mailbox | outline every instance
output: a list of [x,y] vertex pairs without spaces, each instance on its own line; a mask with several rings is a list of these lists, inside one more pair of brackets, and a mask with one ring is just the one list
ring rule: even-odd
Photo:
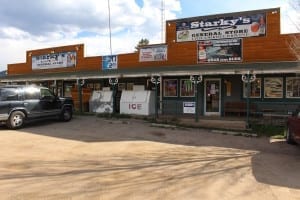
[[111,91],[93,91],[92,95],[89,102],[89,110],[90,112],[99,113],[112,113],[113,111],[113,92]]
[[122,91],[122,93],[120,103],[120,113],[126,114],[147,115],[151,115],[155,113],[155,94],[153,91],[149,91],[145,90],[143,91],[138,90],[134,91]]

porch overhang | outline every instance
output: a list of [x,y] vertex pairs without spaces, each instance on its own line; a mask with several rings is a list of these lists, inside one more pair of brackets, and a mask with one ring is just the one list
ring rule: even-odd
[[67,72],[45,73],[38,73],[19,75],[9,75],[1,77],[0,82],[4,83],[11,82],[41,81],[52,80],[66,80],[89,79],[103,79],[116,77],[121,78],[140,77],[163,76],[186,76],[198,74],[205,75],[225,75],[244,74],[250,71],[251,73],[260,74],[288,74],[286,73],[300,74],[300,61],[294,61],[292,62],[262,62],[250,63],[206,64],[175,66],[149,67],[145,68],[123,69],[115,69],[102,71],[102,70]]

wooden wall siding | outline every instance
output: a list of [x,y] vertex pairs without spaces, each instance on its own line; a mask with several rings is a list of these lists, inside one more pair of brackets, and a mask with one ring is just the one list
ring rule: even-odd
[[7,69],[7,74],[10,75],[14,75],[27,74],[31,72],[31,68],[29,71],[29,68],[26,63],[19,63],[15,64],[8,64]]
[[176,23],[174,22],[167,22],[166,25],[166,42],[167,44],[171,44],[176,42]]
[[280,34],[280,12],[278,9],[277,13],[268,12],[266,15],[267,27],[266,25],[267,37],[278,37]]
[[[102,70],[102,56],[88,57],[84,57],[84,47],[83,43],[78,45],[75,45],[27,51],[26,63],[10,64],[8,66],[8,75],[21,74],[59,72],[65,72],[89,70]],[[249,63],[250,62],[261,62],[284,61],[292,61],[296,60],[295,55],[289,50],[289,41],[296,36],[299,38],[300,34],[280,35],[280,13],[278,9],[276,13],[272,13],[273,9],[267,12],[267,34],[263,37],[255,37],[243,38],[243,45],[242,49],[243,53],[243,62]],[[197,65],[197,41],[183,42],[176,42],[176,25],[175,21],[167,21],[166,26],[166,43],[168,46],[168,57],[167,61],[151,62],[139,62],[139,52],[118,55],[118,69],[130,69],[148,67],[156,68],[165,66],[192,65]],[[75,68],[63,68],[40,70],[36,70],[32,71],[31,66],[31,60],[30,53],[33,55],[41,55],[50,53],[53,49],[55,52],[72,51],[76,49],[77,53],[77,64]]]
[[188,65],[197,64],[197,42],[195,41],[191,41],[193,42],[176,43],[170,44],[171,48],[168,49],[168,64],[171,65]]
[[[139,66],[137,63],[140,63],[138,62],[139,60],[139,54],[138,52],[134,52],[136,53],[122,54],[118,55],[118,68],[122,69],[126,69],[135,68]],[[102,64],[101,65],[102,67]]]
[[77,71],[90,70],[101,70],[102,68],[102,57],[98,56],[94,56],[96,57],[90,57],[82,58],[79,60],[78,58],[78,66],[77,64],[76,69]]

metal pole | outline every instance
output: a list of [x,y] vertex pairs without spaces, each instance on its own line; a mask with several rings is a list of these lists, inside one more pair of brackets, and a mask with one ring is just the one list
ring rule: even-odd
[[250,128],[249,119],[249,115],[250,109],[249,111],[250,103],[250,83],[256,80],[256,75],[254,73],[252,74],[251,75],[249,70],[248,73],[243,75],[242,76],[242,81],[247,84],[247,98],[246,96],[247,105],[245,106],[247,106],[246,110],[247,108],[246,124],[246,128],[248,129]]
[[247,119],[245,120],[247,120],[246,124],[247,122],[246,128],[249,129],[250,128],[249,121],[249,102],[250,98],[249,100],[250,94],[250,78],[248,74],[247,83]]
[[111,16],[110,9],[111,11],[110,6],[110,0],[108,0],[108,14],[109,28],[109,35],[110,49],[110,56],[112,56],[112,45],[111,36],[112,38],[111,33]]
[[83,110],[82,107],[82,89],[81,84],[79,80],[77,80],[78,91],[79,105],[79,111],[81,114]]
[[202,75],[191,75],[190,78],[191,82],[194,84],[195,98],[195,121],[198,122],[199,120],[199,115],[198,100],[198,84],[202,82]]
[[116,114],[116,85],[114,84],[112,85],[113,89],[113,114]]
[[199,111],[198,106],[198,84],[196,84],[198,83],[194,84],[195,96],[195,113],[196,111],[195,116],[196,114],[195,118],[195,121],[198,122],[199,120],[199,113],[198,109]]
[[155,80],[155,122],[158,117],[158,90],[157,77]]
[[109,84],[112,85],[113,93],[113,114],[117,113],[116,112],[116,86],[118,83],[118,78],[109,78]]
[[151,79],[151,81],[154,85],[155,83],[155,122],[158,117],[158,84],[160,84],[160,77],[158,76],[153,76]]

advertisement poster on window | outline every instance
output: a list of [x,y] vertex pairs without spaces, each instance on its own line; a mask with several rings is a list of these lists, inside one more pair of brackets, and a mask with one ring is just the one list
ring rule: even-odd
[[181,87],[180,88],[180,96],[183,97],[193,97],[195,94],[194,86],[191,80],[187,79],[181,79],[180,82]]
[[167,97],[175,97],[179,96],[177,94],[177,88],[178,82],[177,84],[177,79],[165,79],[164,82],[164,96]]
[[186,114],[195,114],[195,102],[183,102],[183,113]]
[[267,98],[282,98],[283,96],[283,79],[279,77],[275,77],[273,78],[265,78],[264,81],[264,97]]
[[139,52],[139,61],[141,62],[158,61],[166,61],[167,59],[167,45],[161,45],[157,46],[141,48]]
[[216,40],[198,41],[197,46],[198,54],[197,59],[198,57],[198,63],[202,63],[221,62],[241,62],[242,60],[242,39],[236,38],[238,39],[228,39]]
[[249,37],[266,36],[266,13],[258,13],[254,14],[242,16],[227,16],[215,18],[205,18],[201,17],[188,19],[184,21],[180,20],[181,21],[176,22],[176,28],[177,42],[193,41],[202,40],[220,39],[229,38],[240,38]]
[[33,70],[44,69],[65,68],[66,67],[75,67],[76,65],[76,59],[77,55],[76,52],[62,52],[60,53],[55,53],[40,55],[36,56],[32,56],[32,68]]
[[117,69],[118,67],[118,59],[117,55],[109,55],[107,56],[103,56],[102,59],[102,69],[104,70]]

